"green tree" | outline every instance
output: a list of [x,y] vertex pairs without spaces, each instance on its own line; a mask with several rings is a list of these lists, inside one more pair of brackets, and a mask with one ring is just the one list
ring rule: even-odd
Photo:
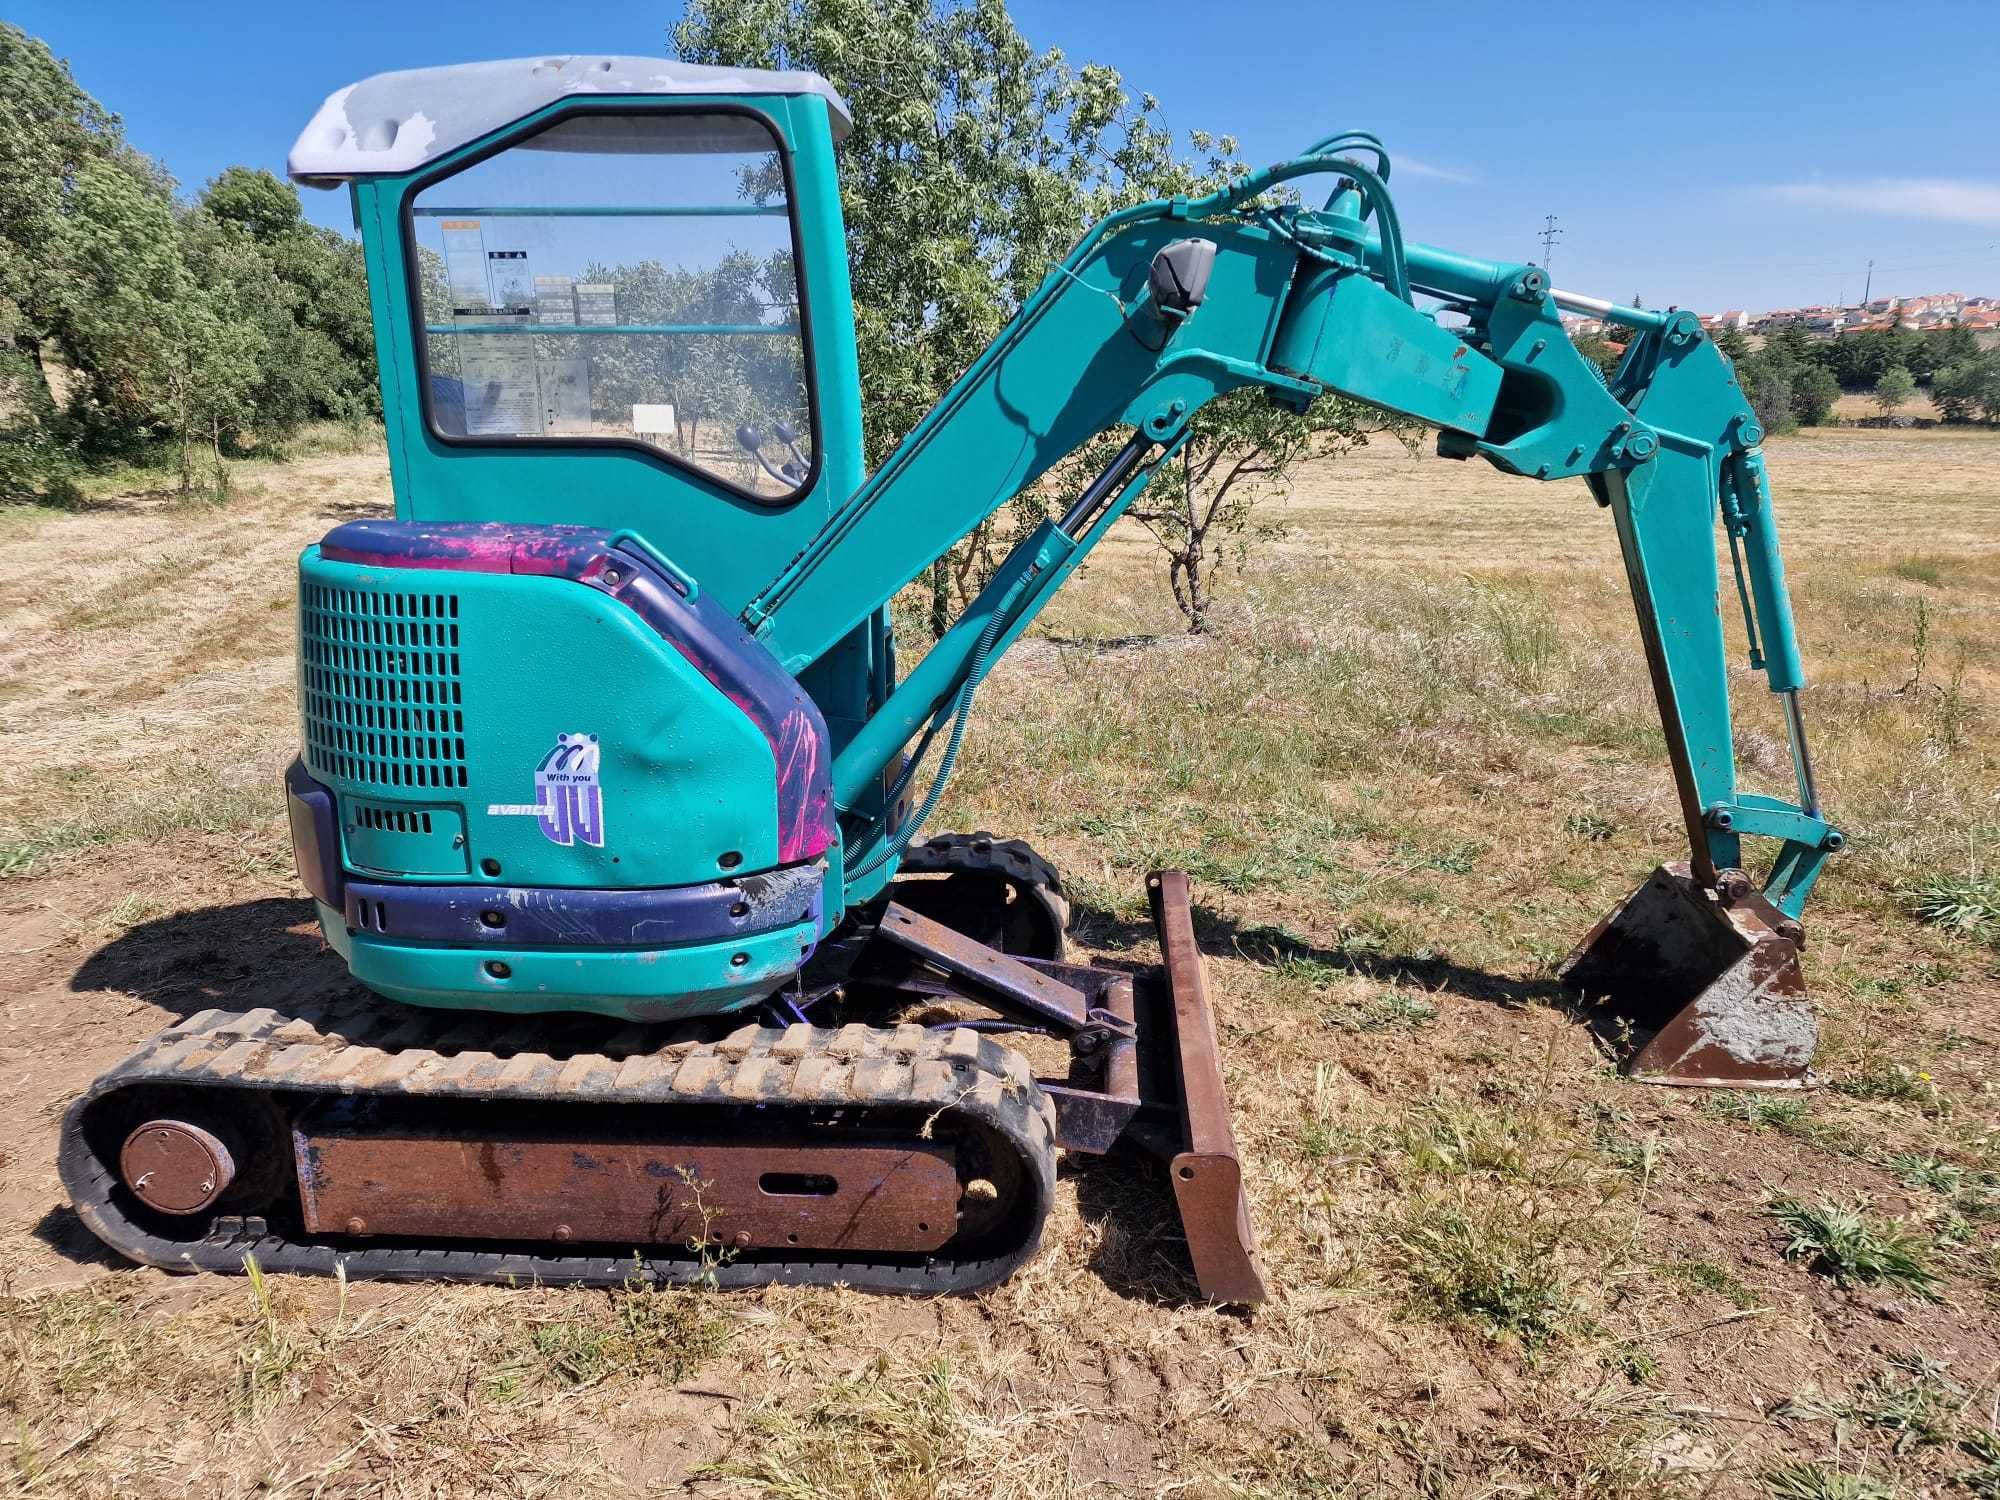
[[60,253],[66,280],[52,310],[51,331],[76,382],[66,410],[86,445],[101,451],[125,449],[158,434],[174,359],[175,307],[187,281],[169,182],[157,172],[141,172],[130,160],[102,159],[84,163],[72,187],[72,212]]
[[1921,364],[1915,360],[1909,361],[1909,367],[1920,380],[1946,366],[1977,358],[1980,352],[1976,334],[1961,323],[1954,322],[1946,326],[1925,331],[1920,337],[1925,355]]
[[1214,601],[1215,575],[1232,561],[1241,563],[1252,539],[1268,534],[1253,512],[1259,500],[1274,492],[1303,460],[1334,456],[1368,440],[1369,409],[1340,397],[1321,397],[1305,412],[1294,411],[1252,389],[1224,395],[1197,413],[1182,451],[1137,500],[1127,515],[1144,527],[1167,555],[1172,595],[1191,635],[1204,632]]
[[177,445],[183,486],[194,484],[194,453],[203,447],[215,458],[217,483],[224,478],[219,455],[319,415],[355,420],[378,411],[367,288],[357,244],[304,222],[295,190],[267,172],[232,167],[213,180],[195,205],[178,204],[172,179],[125,143],[117,118],[84,93],[43,43],[0,23],[0,499],[63,493],[78,462],[110,455],[141,456],[160,439]]
[[[990,341],[1092,221],[1123,205],[1156,196],[1197,192],[1241,170],[1233,139],[1194,131],[1179,150],[1151,95],[1132,93],[1116,71],[1093,63],[1074,67],[1059,49],[1035,50],[1017,29],[1001,0],[692,0],[671,38],[679,55],[689,61],[816,70],[850,103],[856,125],[839,153],[870,464],[878,464]],[[1204,412],[1192,473],[1180,475],[1189,523],[1155,522],[1177,590],[1195,588],[1194,628],[1206,611],[1206,591],[1223,538],[1248,539],[1251,503],[1296,459],[1301,432],[1332,451],[1345,444],[1358,412],[1350,403],[1322,402],[1291,424],[1253,409],[1247,397]],[[932,570],[931,627],[940,632],[950,620],[952,599],[984,580],[995,555],[990,522]],[[1262,453],[1266,440],[1284,444],[1279,454]]]
[[1941,368],[1933,378],[1932,395],[1944,420],[1951,422],[1970,422],[1982,413],[1989,420],[2000,419],[2000,349],[1982,353]]
[[1894,365],[1884,371],[1876,382],[1873,395],[1874,404],[1884,417],[1893,415],[1915,395],[1915,381],[1909,371],[1900,365]]
[[1796,367],[1792,377],[1791,411],[1795,421],[1808,427],[1827,424],[1840,393],[1839,383],[1828,370],[1815,362]]
[[998,0],[693,0],[672,36],[679,56],[695,62],[811,69],[827,77],[849,103],[856,125],[840,150],[841,185],[868,423],[867,462],[877,465],[988,342],[1091,221],[1118,204],[1148,196],[1146,183],[1173,160],[1152,99],[1133,100],[1108,67],[1072,68],[1060,51],[1032,49]]
[[1794,365],[1809,365],[1818,362],[1818,342],[1802,327],[1796,323],[1786,325],[1769,336],[1763,352],[1766,356],[1783,363]]
[[1817,340],[1796,325],[1790,325],[1767,337],[1761,349],[1749,353],[1747,341],[1737,336],[1732,357],[1743,391],[1766,431],[1787,431],[1799,425],[1821,425],[1829,420],[1841,388],[1830,366],[1831,341]]
[[39,359],[9,342],[0,342],[0,502],[36,499],[65,503],[75,500],[74,460],[57,429],[57,410]]
[[1738,379],[1755,415],[1766,432],[1791,431],[1798,424],[1793,408],[1794,378],[1799,366],[1769,359],[1760,354],[1738,364]]
[[1733,363],[1739,364],[1753,354],[1747,336],[1736,328],[1718,328],[1711,337],[1717,350]]
[[0,500],[67,492],[75,462],[75,438],[59,421],[60,400],[50,372],[50,358],[73,367],[76,362],[66,320],[74,301],[70,266],[72,243],[79,230],[78,182],[85,169],[123,161],[128,155],[118,120],[76,85],[67,68],[41,42],[0,21],[0,352]]
[[208,183],[197,203],[207,216],[254,247],[273,279],[272,300],[261,309],[267,349],[263,384],[253,420],[279,434],[315,417],[350,422],[380,415],[370,303],[359,242],[305,222],[297,189],[266,171],[233,166]]
[[204,446],[212,456],[214,484],[227,487],[221,464],[224,442],[248,431],[271,369],[269,322],[283,315],[279,286],[246,236],[196,210],[176,214],[168,181],[158,174],[142,175],[123,162],[93,162],[80,171],[75,191],[77,210],[66,258],[71,272],[62,322],[68,352],[90,384],[86,393],[72,399],[72,413],[107,446],[125,437],[164,437],[174,442],[182,491],[195,488],[195,452]]
[[1616,349],[1601,335],[1588,335],[1574,340],[1576,349],[1595,365],[1607,382],[1616,371],[1622,359],[1622,353]]
[[249,439],[262,401],[269,401],[267,378],[274,367],[272,343],[294,327],[271,302],[278,286],[266,263],[234,228],[197,213],[189,215],[182,236],[178,281],[165,326],[164,419],[178,447],[180,487],[184,494],[195,488],[194,454],[198,446],[207,447],[215,491],[228,490],[223,443]]
[[201,196],[201,206],[220,223],[236,226],[261,243],[270,243],[298,231],[304,222],[297,190],[265,170],[234,166],[226,169],[208,184]]

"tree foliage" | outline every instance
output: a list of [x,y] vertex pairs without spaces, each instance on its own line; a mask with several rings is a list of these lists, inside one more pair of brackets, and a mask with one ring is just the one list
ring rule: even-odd
[[1914,396],[1916,387],[1912,372],[1899,365],[1892,365],[1883,371],[1875,384],[1873,399],[1878,410],[1885,416],[1893,415]]
[[1622,359],[1622,351],[1601,335],[1586,335],[1573,341],[1579,353],[1596,366],[1602,376],[1608,381],[1616,371]]
[[85,93],[43,43],[0,22],[0,499],[68,496],[78,467],[106,456],[141,456],[161,441],[177,454],[183,487],[194,487],[196,452],[209,454],[216,483],[223,481],[222,454],[274,438],[315,417],[355,420],[379,411],[367,293],[358,245],[304,222],[295,190],[266,172],[231,167],[192,204],[177,199],[172,179],[127,144],[118,118]]
[[[730,430],[742,423],[765,428],[781,420],[803,428],[806,408],[800,347],[795,339],[690,335],[667,339],[604,340],[590,356],[596,401],[613,408],[656,399],[671,391],[681,447],[693,451],[706,424]],[[765,255],[738,248],[723,253],[711,266],[669,268],[657,259],[618,265],[596,263],[586,269],[583,280],[615,285],[622,317],[636,323],[757,324],[773,306],[788,311],[788,320],[796,321],[797,281],[788,251]],[[541,357],[558,356],[582,347],[579,339],[537,339]]]
[[[1074,69],[1059,50],[1037,51],[1022,37],[1000,0],[693,0],[672,36],[681,58],[700,63],[806,69],[822,73],[847,99],[856,124],[840,150],[841,186],[868,428],[866,462],[877,465],[989,342],[1090,222],[1123,203],[1151,196],[1151,186],[1178,167],[1153,99],[1133,99],[1114,70],[1093,65]],[[1225,156],[1234,150],[1226,139],[1208,144]]]
[[1197,414],[1181,452],[1152,482],[1127,513],[1150,533],[1167,555],[1171,592],[1191,634],[1203,633],[1214,601],[1214,577],[1232,560],[1240,562],[1253,539],[1265,533],[1253,512],[1258,500],[1273,491],[1303,460],[1333,456],[1368,440],[1368,408],[1342,398],[1322,397],[1304,412],[1288,408],[1255,390],[1242,390],[1219,398]]
[[[692,0],[672,39],[687,61],[809,69],[828,78],[850,105],[856,125],[841,149],[842,202],[848,234],[869,463],[878,464],[993,338],[1092,222],[1122,206],[1157,196],[1200,192],[1242,171],[1233,138],[1196,131],[1177,141],[1151,95],[1133,92],[1111,67],[1072,64],[1059,49],[1036,50],[1020,35],[1002,0]],[[1217,402],[1199,416],[1185,456],[1155,480],[1146,510],[1191,629],[1201,628],[1216,567],[1251,536],[1251,505],[1306,452],[1335,452],[1361,433],[1361,408],[1325,398],[1306,414],[1282,412],[1254,393]],[[932,570],[932,627],[943,630],[955,596],[979,586],[997,559],[990,523]],[[1038,497],[1024,497],[1021,510],[1040,512]]]
[[[1898,326],[1816,338],[1795,324],[1775,331],[1753,352],[1744,335],[1726,331],[1715,336],[1718,347],[1732,359],[1751,402],[1768,431],[1826,422],[1841,390],[1868,392],[1885,413],[1904,405],[1920,389],[1929,389],[1946,421],[1972,421],[1984,408],[1979,397],[1983,355],[1974,331],[1957,324],[1921,330]],[[1884,407],[1882,382],[1899,370],[1910,382],[1910,391]],[[1890,378],[1890,391],[1899,389],[1902,381]]]
[[1717,337],[1718,348],[1731,359],[1742,387],[1760,423],[1768,431],[1787,431],[1801,425],[1822,425],[1829,419],[1840,392],[1839,383],[1826,368],[1819,353],[1819,342],[1799,328],[1789,327],[1768,337],[1762,349],[1753,353],[1743,335],[1730,331]]
[[1938,370],[1933,378],[1932,395],[1945,421],[1968,422],[1980,416],[1989,421],[2000,421],[2000,350],[1988,350],[1957,361]]

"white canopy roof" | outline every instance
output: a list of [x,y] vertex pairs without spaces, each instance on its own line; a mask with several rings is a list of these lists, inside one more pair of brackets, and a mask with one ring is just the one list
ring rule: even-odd
[[713,67],[647,57],[570,56],[485,62],[384,73],[331,94],[298,138],[288,158],[288,175],[306,185],[326,186],[357,177],[406,173],[559,100],[575,95],[815,95],[828,101],[835,140],[845,137],[853,122],[844,101],[826,80],[811,72]]

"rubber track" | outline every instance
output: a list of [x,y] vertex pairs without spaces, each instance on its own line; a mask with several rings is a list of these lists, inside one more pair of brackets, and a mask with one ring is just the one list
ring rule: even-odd
[[[240,1272],[249,1253],[268,1271],[332,1275],[341,1263],[350,1279],[617,1285],[637,1279],[668,1283],[710,1279],[722,1286],[841,1284],[868,1291],[926,1295],[974,1291],[1003,1279],[1037,1250],[1053,1192],[1055,1111],[1021,1055],[969,1029],[746,1027],[713,1042],[676,1042],[647,1049],[647,1028],[633,1027],[600,1041],[601,1050],[564,1055],[510,1050],[508,1038],[538,1035],[522,1024],[350,1000],[300,1013],[203,1011],[163,1032],[94,1084],[66,1113],[59,1152],[59,1174],[89,1229],[123,1255],[163,1269]],[[314,1097],[459,1098],[485,1106],[506,1102],[829,1107],[884,1106],[975,1119],[1015,1148],[1021,1163],[1019,1239],[980,1259],[746,1257],[707,1264],[691,1250],[653,1247],[639,1254],[491,1251],[448,1244],[418,1247],[294,1240],[272,1231],[263,1218],[218,1217],[201,1224],[201,1238],[174,1240],[135,1222],[115,1169],[92,1151],[83,1122],[98,1100],[135,1085],[242,1090]]]
[[[999,839],[988,832],[980,831],[968,834],[942,832],[914,841],[902,855],[898,873],[906,875],[953,873],[1000,876],[1044,909],[1060,948],[1065,943],[1071,912],[1057,868],[1022,839]],[[1062,960],[1063,951],[1036,956]]]

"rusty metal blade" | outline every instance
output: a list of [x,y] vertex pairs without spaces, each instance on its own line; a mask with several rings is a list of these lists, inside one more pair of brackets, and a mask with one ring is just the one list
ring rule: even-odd
[[1171,1158],[1170,1169],[1183,1226],[1201,1291],[1214,1302],[1257,1305],[1268,1297],[1252,1228],[1222,1075],[1214,1022],[1192,924],[1188,875],[1179,871],[1158,871],[1148,877],[1148,890],[1172,994],[1183,1148]]
[[1652,1033],[1623,1063],[1634,1079],[1681,1086],[1782,1089],[1810,1087],[1817,1030],[1799,962],[1799,929],[1760,895],[1744,889],[1728,899],[1696,880],[1685,863],[1660,867],[1587,935],[1557,970],[1562,981],[1589,998],[1601,998],[1642,1033]]

